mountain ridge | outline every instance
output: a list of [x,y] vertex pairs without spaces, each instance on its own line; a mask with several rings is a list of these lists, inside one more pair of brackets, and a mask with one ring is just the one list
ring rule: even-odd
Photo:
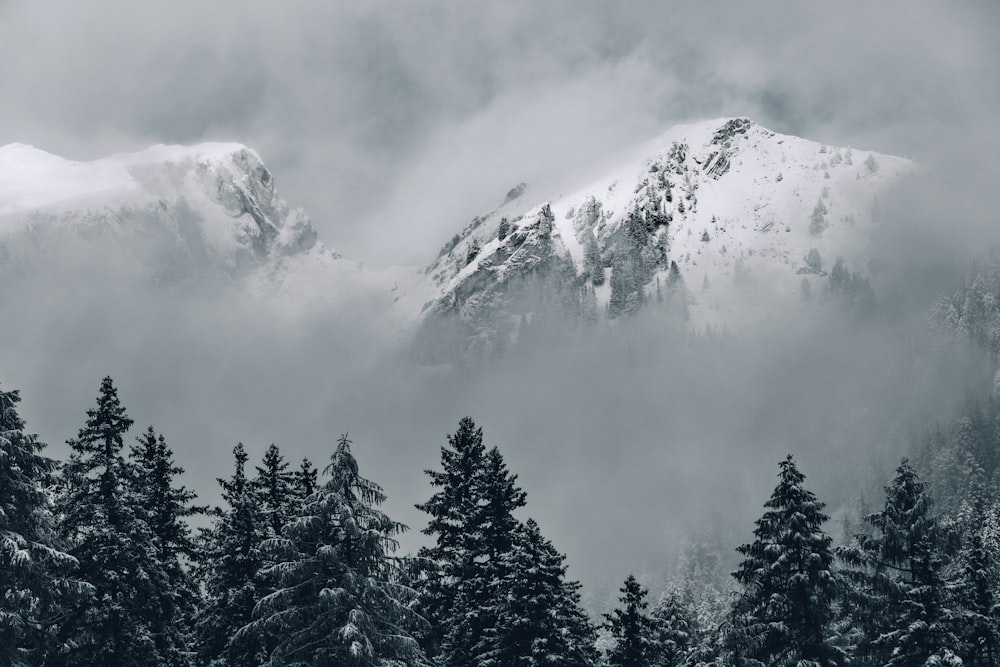
[[67,160],[20,143],[0,147],[0,256],[11,260],[53,236],[112,237],[159,275],[178,276],[205,266],[239,278],[253,290],[334,301],[353,290],[387,299],[394,330],[418,331],[434,320],[454,319],[464,343],[489,354],[516,341],[522,324],[555,311],[582,321],[617,320],[651,303],[666,304],[679,319],[697,327],[746,323],[760,317],[744,290],[749,284],[789,300],[801,290],[819,290],[836,259],[843,258],[850,270],[869,278],[878,271],[866,247],[877,225],[878,193],[917,166],[902,158],[824,145],[764,128],[747,118],[721,118],[674,127],[589,169],[595,176],[572,182],[555,174],[551,184],[517,184],[499,206],[470,222],[425,266],[370,270],[324,246],[307,215],[279,198],[273,176],[257,153],[240,143],[212,142],[190,146],[160,146],[86,162]]

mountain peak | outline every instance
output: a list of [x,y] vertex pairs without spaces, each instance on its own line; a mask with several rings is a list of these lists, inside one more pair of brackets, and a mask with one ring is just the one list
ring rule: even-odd
[[210,142],[191,145],[156,145],[140,151],[87,161],[69,160],[21,143],[0,147],[0,238],[8,253],[14,248],[70,235],[90,237],[112,236],[142,256],[143,263],[213,266],[231,272],[280,257],[306,252],[317,245],[317,236],[308,218],[300,209],[292,209],[277,195],[273,177],[257,153],[239,142]]

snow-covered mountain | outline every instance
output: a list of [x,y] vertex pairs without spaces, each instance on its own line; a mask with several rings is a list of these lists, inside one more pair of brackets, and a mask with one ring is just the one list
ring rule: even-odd
[[[655,139],[593,167],[594,176],[580,181],[515,186],[500,206],[468,223],[423,269],[367,270],[320,243],[308,216],[279,199],[272,174],[253,150],[239,144],[211,143],[188,147],[163,146],[88,162],[70,161],[18,143],[0,148],[0,259],[7,268],[46,251],[51,244],[80,243],[98,249],[99,261],[116,261],[155,281],[182,281],[208,273],[230,277],[247,290],[296,296],[309,303],[373,297],[395,330],[430,330],[449,349],[458,344],[487,353],[516,341],[523,324],[557,312],[582,322],[620,319],[643,308],[662,307],[693,326],[750,324],[766,315],[746,295],[750,285],[786,300],[823,288],[838,257],[848,276],[870,277],[878,268],[867,244],[878,221],[878,192],[915,166],[901,158],[819,144],[768,130],[739,117],[675,127]],[[440,338],[442,322],[460,339]]]
[[374,290],[387,296],[397,275],[410,276],[413,271],[396,269],[389,272],[370,272],[323,245],[305,212],[290,206],[278,196],[272,174],[253,150],[237,143],[205,143],[192,146],[154,146],[144,151],[91,161],[67,160],[27,145],[15,144],[0,147],[0,260],[9,268],[38,259],[55,247],[78,247],[88,263],[111,263],[151,282],[199,281],[209,276],[231,278],[247,291],[318,297],[334,302]]
[[[455,315],[467,325],[468,336],[486,336],[486,347],[515,336],[532,307],[562,307],[587,319],[614,319],[645,306],[664,303],[696,327],[750,325],[769,314],[746,296],[748,286],[787,300],[824,289],[838,257],[845,276],[866,279],[878,270],[877,258],[870,255],[869,241],[878,221],[878,192],[916,166],[905,159],[845,148],[830,147],[770,131],[743,117],[679,126],[603,165],[596,177],[582,184],[518,185],[498,208],[476,219],[448,242],[426,271],[433,296],[423,309],[432,316]],[[549,288],[525,298],[525,284],[549,276]]]

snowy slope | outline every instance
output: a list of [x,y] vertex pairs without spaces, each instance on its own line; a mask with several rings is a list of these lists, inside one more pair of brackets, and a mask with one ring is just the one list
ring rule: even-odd
[[253,150],[237,143],[206,143],[192,146],[154,146],[140,152],[84,162],[68,160],[19,143],[0,147],[0,257],[7,268],[35,260],[61,247],[95,265],[112,264],[132,271],[129,275],[158,282],[197,281],[209,274],[233,279],[250,291],[289,297],[289,303],[368,298],[373,292],[384,298],[386,310],[414,271],[405,268],[371,272],[322,245],[309,219],[301,209],[292,209],[277,194],[272,174]]
[[[866,247],[877,222],[878,192],[915,166],[904,159],[845,148],[828,147],[800,138],[777,134],[746,119],[720,119],[674,128],[596,168],[599,175],[580,185],[559,184],[522,188],[523,193],[468,225],[426,270],[431,302],[423,304],[425,313],[455,312],[467,320],[483,320],[482,308],[468,300],[473,293],[492,290],[491,306],[509,278],[535,269],[541,260],[519,267],[508,243],[497,238],[502,219],[513,229],[536,228],[541,210],[551,211],[551,254],[572,264],[584,290],[588,268],[584,248],[592,237],[606,267],[623,251],[624,227],[631,214],[647,227],[646,265],[653,264],[643,276],[645,300],[655,299],[658,281],[665,289],[673,262],[683,280],[690,321],[694,326],[748,324],[763,315],[745,295],[744,287],[752,286],[783,298],[798,298],[804,279],[819,291],[836,259],[843,258],[849,270],[867,276],[874,265]],[[594,289],[599,313],[606,313],[612,291],[609,279]],[[822,262],[818,267],[805,262],[810,251],[815,248]]]
[[[131,274],[157,282],[196,281],[206,273],[227,276],[250,292],[280,295],[284,303],[329,308],[344,300],[364,301],[391,330],[418,332],[430,321],[456,316],[466,340],[472,335],[487,353],[517,339],[520,325],[540,315],[562,315],[590,321],[622,317],[658,302],[658,295],[692,326],[751,326],[770,314],[747,296],[751,287],[784,300],[797,300],[805,280],[814,293],[823,289],[838,256],[852,272],[868,278],[878,264],[867,244],[877,224],[877,193],[915,166],[900,158],[826,146],[770,131],[746,119],[720,119],[672,128],[660,136],[594,165],[586,179],[555,177],[548,183],[516,186],[500,207],[471,221],[425,268],[366,269],[322,245],[306,213],[289,207],[277,194],[272,174],[253,150],[235,143],[163,146],[88,162],[70,161],[18,143],[0,148],[0,268],[15,267],[26,258],[43,256],[57,245],[92,249],[78,253],[83,261],[127,264]],[[820,263],[805,261],[813,249]]]

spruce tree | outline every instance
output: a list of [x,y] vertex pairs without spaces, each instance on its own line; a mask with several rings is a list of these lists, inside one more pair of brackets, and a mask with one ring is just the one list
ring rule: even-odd
[[49,494],[56,463],[40,454],[44,446],[35,436],[24,433],[25,423],[17,413],[17,403],[21,400],[18,391],[0,391],[0,665],[37,665],[42,663],[61,612],[79,602],[90,591],[73,576],[78,562],[60,548]]
[[596,664],[595,638],[594,631],[580,605],[579,584],[565,579],[566,569],[563,556],[541,534],[536,522],[530,518],[526,524],[515,529],[511,549],[500,556],[498,566],[500,574],[493,600],[493,607],[485,614],[496,622],[483,635],[477,652],[479,665],[487,666],[534,667],[550,666],[581,667]]
[[957,590],[960,609],[958,623],[962,645],[961,653],[963,664],[969,667],[984,667],[995,665],[1000,657],[1000,610],[997,603],[996,586],[998,579],[995,555],[986,547],[981,531],[981,526],[985,518],[980,508],[976,508],[974,515],[976,521],[967,531],[961,555],[961,568]]
[[299,469],[293,472],[293,485],[295,496],[300,504],[316,491],[318,480],[318,471],[308,458],[303,458]]
[[254,606],[264,594],[260,571],[265,564],[260,545],[267,536],[267,528],[259,499],[246,475],[248,457],[241,442],[234,449],[235,467],[230,480],[219,479],[222,498],[228,508],[215,508],[213,526],[201,534],[202,550],[199,566],[200,579],[205,591],[206,598],[195,625],[201,664],[223,667],[236,667],[262,664],[267,658],[267,649],[264,638],[245,634],[236,638],[237,631],[251,621]]
[[699,645],[700,633],[697,617],[689,591],[673,590],[663,597],[650,614],[654,627],[654,640],[656,659],[651,663],[663,667],[675,667],[686,664],[688,658]]
[[295,477],[276,444],[272,443],[265,452],[261,466],[256,467],[256,477],[253,482],[253,486],[260,498],[261,509],[272,536],[278,536],[289,517],[295,493],[294,483]]
[[150,529],[158,567],[166,574],[167,582],[158,602],[158,617],[154,622],[154,640],[164,665],[188,665],[189,625],[192,619],[198,595],[197,586],[186,564],[194,558],[196,550],[186,519],[201,510],[191,505],[197,494],[181,486],[175,486],[175,481],[185,471],[174,463],[173,455],[164,438],[150,426],[132,447],[131,454],[135,471],[132,481],[135,497],[143,517]]
[[620,605],[609,614],[605,614],[606,624],[615,642],[607,658],[607,664],[611,667],[647,667],[656,655],[654,639],[655,628],[652,619],[644,612],[648,606],[646,599],[648,591],[640,585],[633,575],[629,575],[620,591]]
[[76,439],[67,442],[73,452],[63,470],[63,488],[58,500],[61,532],[71,545],[70,553],[80,562],[79,576],[95,589],[92,600],[69,613],[61,629],[61,652],[52,659],[52,664],[120,666],[166,664],[171,656],[161,655],[156,640],[161,604],[169,586],[169,579],[159,562],[152,534],[132,485],[134,470],[122,455],[125,435],[133,423],[118,398],[112,379],[106,376],[102,383],[96,407],[87,411],[87,421]]
[[399,547],[395,537],[407,528],[377,509],[387,499],[380,486],[361,476],[346,435],[342,435],[325,471],[330,478],[309,497],[279,537],[264,542],[273,563],[264,571],[275,578],[279,587],[257,604],[254,621],[239,632],[243,635],[263,632],[278,639],[271,655],[271,664],[317,667],[348,665],[368,666],[428,664],[411,633],[422,621],[408,606],[416,593],[400,583],[399,563],[391,554]]
[[931,500],[916,472],[904,458],[887,490],[883,511],[864,517],[874,533],[858,535],[856,546],[842,550],[842,557],[855,568],[848,574],[853,582],[851,612],[855,622],[863,630],[864,638],[855,652],[875,664],[897,667],[921,664],[959,651],[959,639],[954,635],[954,615],[946,603],[944,535],[931,513]]
[[787,665],[834,665],[843,663],[843,653],[829,643],[829,635],[838,593],[837,580],[832,569],[834,556],[831,547],[831,539],[821,528],[827,518],[822,512],[824,506],[813,493],[803,487],[804,478],[789,455],[780,465],[779,482],[765,506],[767,510],[755,524],[754,541],[736,549],[744,558],[733,576],[744,588],[733,609],[734,647],[742,660],[750,664],[762,664],[775,667]]
[[424,638],[424,648],[444,665],[454,666],[475,664],[492,649],[480,641],[496,623],[498,586],[503,574],[501,559],[512,549],[514,532],[519,525],[512,512],[525,504],[525,495],[507,469],[499,449],[485,450],[482,432],[470,417],[462,419],[455,434],[448,437],[449,447],[442,448],[442,471],[428,471],[432,485],[438,489],[428,502],[416,507],[430,514],[429,526],[423,532],[436,538],[435,546],[421,550],[419,555],[426,565],[420,588],[419,610],[431,621],[431,630]]

